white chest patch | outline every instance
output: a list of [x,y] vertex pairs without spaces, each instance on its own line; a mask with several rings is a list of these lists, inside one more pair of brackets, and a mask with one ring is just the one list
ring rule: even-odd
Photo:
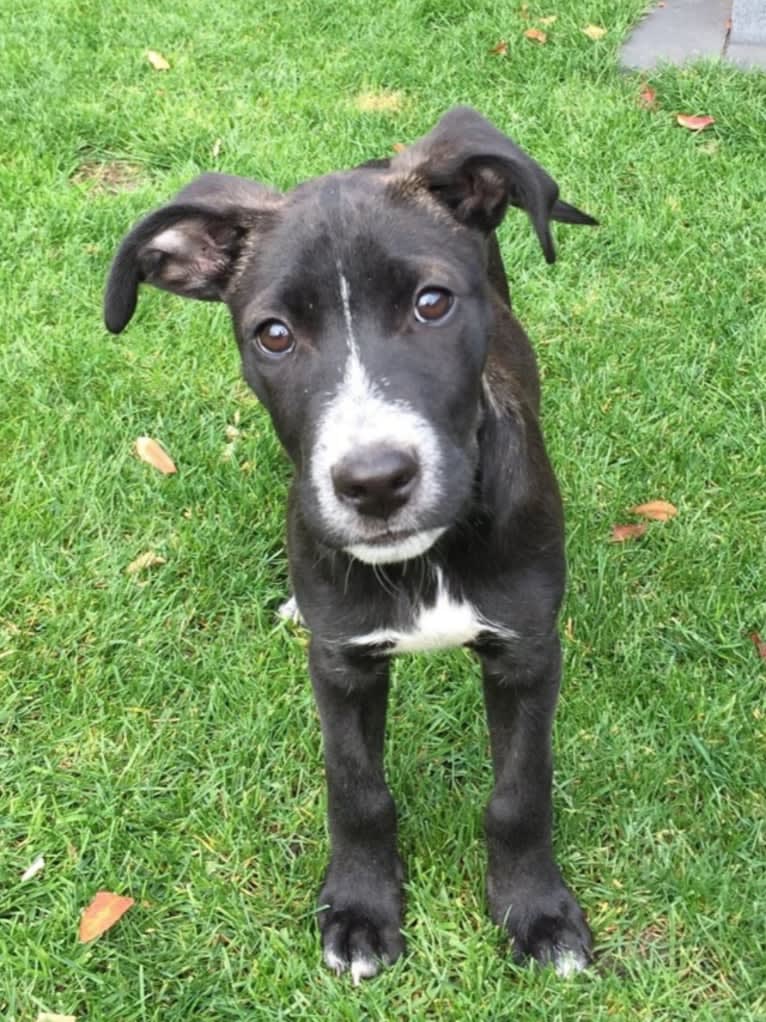
[[354,645],[390,644],[393,653],[405,653],[457,647],[473,641],[482,633],[490,632],[506,638],[514,638],[516,634],[511,630],[494,625],[485,619],[469,601],[462,599],[454,599],[446,588],[441,570],[436,568],[437,588],[436,599],[432,605],[420,607],[409,630],[390,629],[378,629],[349,641]]

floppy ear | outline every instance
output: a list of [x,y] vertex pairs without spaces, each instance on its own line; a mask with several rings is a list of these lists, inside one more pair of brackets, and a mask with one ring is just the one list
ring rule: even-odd
[[153,212],[135,226],[122,242],[110,269],[104,300],[104,318],[107,328],[114,333],[120,333],[131,319],[135,309],[139,284],[144,282],[186,297],[207,300],[222,300],[244,243],[251,233],[266,226],[279,205],[279,194],[257,183],[233,176],[212,173],[200,176],[175,196],[171,203]]
[[432,195],[449,208],[459,221],[486,232],[493,230],[502,220],[509,204],[524,209],[530,217],[547,261],[555,262],[555,251],[549,225],[551,219],[573,224],[597,224],[593,217],[558,199],[558,184],[531,157],[474,110],[468,107],[456,107],[446,113],[429,133],[390,161],[390,170],[418,178]]

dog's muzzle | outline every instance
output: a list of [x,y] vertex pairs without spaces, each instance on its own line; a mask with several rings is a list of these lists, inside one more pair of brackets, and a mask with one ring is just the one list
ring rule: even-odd
[[336,497],[347,507],[364,516],[387,519],[407,504],[416,489],[420,473],[418,461],[414,453],[404,448],[378,444],[355,450],[343,457],[330,471]]

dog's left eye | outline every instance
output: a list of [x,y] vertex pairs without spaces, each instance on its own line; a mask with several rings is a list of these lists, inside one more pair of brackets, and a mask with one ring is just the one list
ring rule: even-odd
[[259,347],[268,354],[273,356],[287,354],[294,345],[294,338],[288,327],[281,321],[272,318],[259,326],[255,333],[255,340]]
[[450,312],[454,304],[454,297],[448,289],[432,287],[420,291],[416,297],[414,311],[416,319],[422,323],[435,323],[444,319]]

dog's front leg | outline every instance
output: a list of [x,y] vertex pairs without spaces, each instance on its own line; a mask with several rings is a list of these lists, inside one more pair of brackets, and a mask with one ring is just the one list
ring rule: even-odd
[[403,871],[396,844],[396,809],[384,777],[383,755],[389,667],[387,658],[353,655],[312,640],[309,659],[311,675],[322,727],[327,785],[331,857],[319,899],[319,918],[325,963],[338,973],[350,969],[354,983],[376,974],[381,963],[393,962],[405,948],[401,928],[403,901],[402,887]]
[[551,730],[560,681],[560,651],[557,635],[544,639],[516,639],[499,654],[483,655],[484,691],[490,736],[495,784],[484,818],[488,848],[488,899],[492,918],[510,934],[517,962],[529,956],[543,964],[552,964],[562,976],[583,969],[590,959],[591,936],[580,907],[562,879],[553,857],[551,832],[552,820],[551,794],[552,776]]

